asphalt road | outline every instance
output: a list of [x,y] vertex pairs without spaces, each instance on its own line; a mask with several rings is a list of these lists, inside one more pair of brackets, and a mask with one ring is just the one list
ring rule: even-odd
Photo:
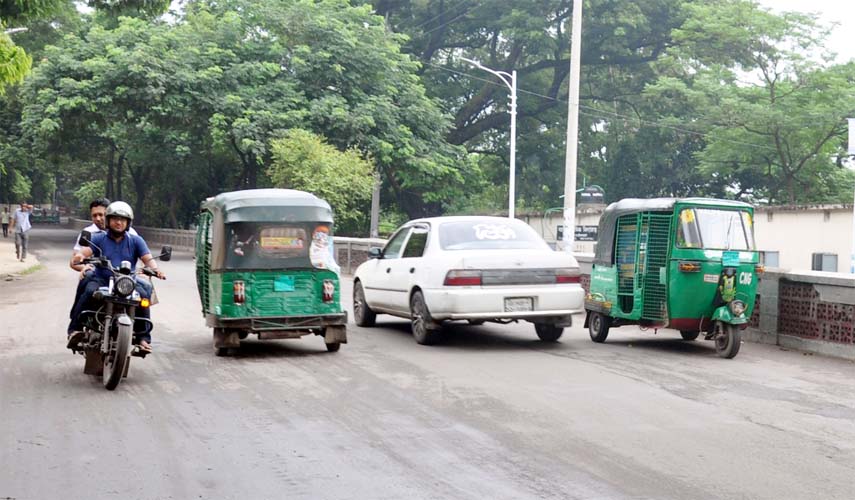
[[850,499],[855,497],[855,363],[746,343],[735,360],[718,359],[710,342],[684,342],[676,332],[615,329],[606,344],[593,344],[579,323],[554,344],[539,343],[531,325],[451,326],[446,343],[432,348],[415,344],[404,321],[381,316],[377,328],[348,327],[349,342],[337,353],[327,353],[321,338],[244,343],[238,356],[219,359],[212,354],[211,335],[201,317],[190,255],[180,255],[162,266],[169,279],[156,285],[161,303],[153,309],[155,355],[131,363],[130,376],[113,392],[105,391],[99,380],[83,374],[83,359],[64,349],[64,334],[76,277],[66,266],[74,231],[36,227],[30,241],[45,269],[19,280],[0,284],[0,498],[27,499],[280,499],[626,499]]

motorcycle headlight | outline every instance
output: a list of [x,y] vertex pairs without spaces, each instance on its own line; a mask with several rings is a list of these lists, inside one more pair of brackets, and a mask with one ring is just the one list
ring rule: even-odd
[[745,311],[746,307],[744,302],[738,300],[730,301],[729,308],[733,315],[738,316],[742,316]]
[[135,284],[133,279],[126,276],[122,276],[116,281],[115,285],[115,289],[117,293],[121,296],[126,297],[130,295],[134,292],[135,288]]

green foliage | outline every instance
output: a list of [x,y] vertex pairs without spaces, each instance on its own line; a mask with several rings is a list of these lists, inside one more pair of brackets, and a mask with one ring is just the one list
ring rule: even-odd
[[283,137],[272,142],[273,163],[268,170],[268,174],[274,187],[295,189],[311,192],[329,202],[335,213],[337,233],[358,234],[366,225],[374,181],[374,167],[370,161],[363,159],[358,151],[352,149],[342,152],[325,142],[323,138],[311,132],[300,129],[292,129],[285,132]]
[[8,36],[2,33],[3,24],[0,24],[0,95],[4,94],[4,85],[20,82],[30,70],[32,61],[22,48],[15,45]]

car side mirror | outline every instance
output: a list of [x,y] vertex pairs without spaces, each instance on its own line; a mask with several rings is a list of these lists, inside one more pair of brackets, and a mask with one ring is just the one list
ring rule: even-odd
[[165,262],[171,260],[172,251],[172,247],[170,246],[164,246],[162,249],[160,256],[160,260]]
[[382,258],[382,249],[377,247],[373,247],[369,249],[368,254],[369,259],[378,259]]
[[85,230],[80,233],[79,240],[79,242],[80,246],[85,247],[90,247],[91,245],[91,240],[92,234],[88,231]]

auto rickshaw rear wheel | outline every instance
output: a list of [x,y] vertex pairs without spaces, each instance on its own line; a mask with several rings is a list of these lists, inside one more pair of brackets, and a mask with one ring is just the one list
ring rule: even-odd
[[683,339],[687,341],[692,341],[696,339],[699,335],[700,331],[688,331],[682,330],[684,331],[680,331],[680,333]]
[[611,322],[611,318],[606,316],[601,313],[591,311],[589,319],[589,334],[593,342],[601,343],[605,341],[608,335]]
[[539,339],[546,342],[556,342],[562,335],[564,329],[553,324],[543,323],[535,323],[534,326]]
[[716,350],[719,356],[726,359],[730,359],[736,356],[739,351],[741,344],[741,331],[734,325],[718,321],[715,325],[715,334],[714,339]]

